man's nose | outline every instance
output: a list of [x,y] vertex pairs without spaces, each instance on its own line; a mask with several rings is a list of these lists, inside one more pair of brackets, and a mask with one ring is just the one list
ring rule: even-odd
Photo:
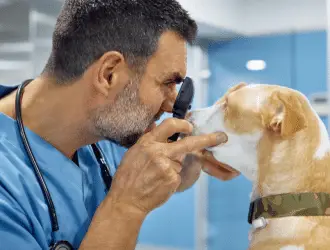
[[162,106],[162,110],[169,113],[172,113],[173,107],[177,97],[178,93],[177,91],[172,91],[168,96],[166,100],[163,102]]

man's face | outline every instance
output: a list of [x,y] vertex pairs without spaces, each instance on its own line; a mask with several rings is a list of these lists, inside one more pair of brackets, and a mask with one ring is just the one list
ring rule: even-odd
[[177,95],[176,88],[176,84],[184,78],[186,73],[186,42],[176,34],[172,32],[166,32],[160,38],[157,50],[147,63],[144,73],[131,78],[124,88],[117,96],[114,102],[98,108],[93,113],[93,123],[96,130],[99,135],[125,147],[129,147],[135,144],[140,137],[154,127],[156,122],[164,112],[171,112]]

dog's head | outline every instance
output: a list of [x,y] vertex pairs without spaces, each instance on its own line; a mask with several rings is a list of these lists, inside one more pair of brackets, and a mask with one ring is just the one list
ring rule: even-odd
[[260,140],[266,135],[273,138],[278,141],[284,140],[288,140],[293,137],[299,132],[304,130],[307,125],[307,121],[305,109],[309,106],[308,101],[301,93],[291,89],[274,85],[249,85],[242,83],[233,87],[219,100],[212,106],[207,108],[196,110],[191,112],[188,119],[194,124],[194,135],[223,131],[228,135],[228,142],[224,145],[208,149],[218,161],[222,162],[241,172],[246,177],[254,182],[257,176],[259,158],[262,150],[260,147]]

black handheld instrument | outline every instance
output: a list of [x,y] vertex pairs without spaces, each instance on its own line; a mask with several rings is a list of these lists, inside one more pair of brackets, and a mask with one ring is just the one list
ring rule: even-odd
[[[180,119],[184,119],[188,110],[190,110],[194,95],[194,87],[192,79],[188,77],[186,77],[183,82],[173,107],[173,117],[176,118]],[[172,141],[177,141],[178,137],[179,137],[179,133],[177,133],[168,138]]]

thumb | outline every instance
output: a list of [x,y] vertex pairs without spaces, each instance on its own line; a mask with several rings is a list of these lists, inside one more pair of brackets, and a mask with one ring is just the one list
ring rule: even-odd
[[194,154],[187,154],[183,162],[182,171],[180,172],[181,180],[181,184],[177,190],[177,192],[182,192],[190,188],[199,178],[202,169],[202,165],[203,161],[202,160],[198,155]]

